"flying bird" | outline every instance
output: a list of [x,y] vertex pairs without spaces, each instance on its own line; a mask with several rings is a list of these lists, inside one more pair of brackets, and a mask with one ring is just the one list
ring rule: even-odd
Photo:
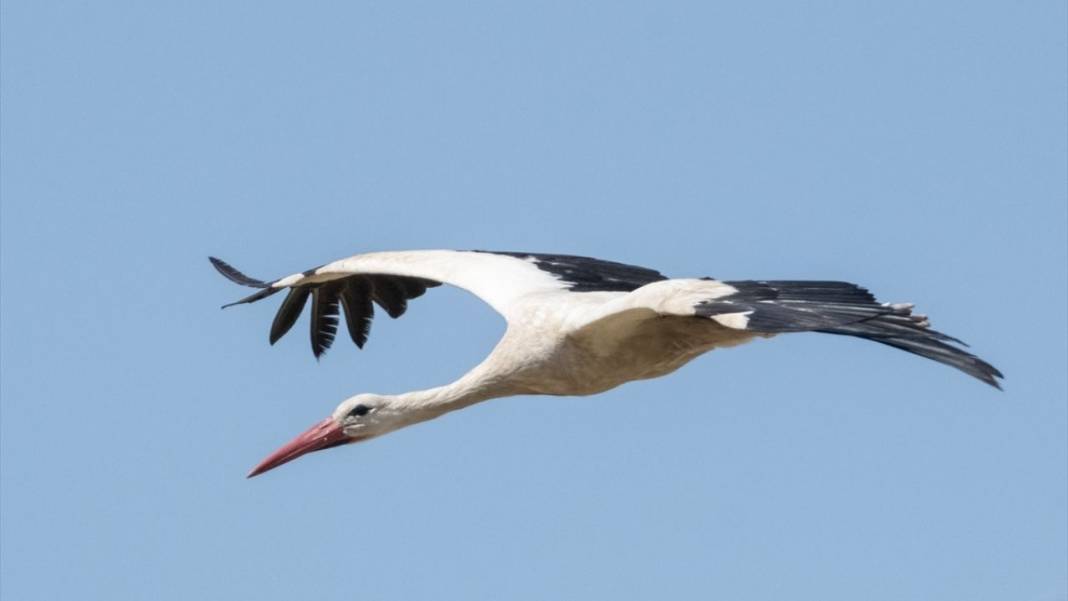
[[493,398],[524,394],[592,395],[631,381],[668,375],[704,352],[786,333],[815,332],[870,339],[953,367],[999,389],[1002,375],[994,366],[961,349],[963,342],[930,328],[927,317],[912,313],[913,305],[881,303],[867,290],[849,282],[772,280],[720,281],[709,277],[672,279],[652,269],[580,256],[518,252],[426,250],[359,254],[269,282],[248,277],[222,260],[209,258],[223,277],[259,291],[226,306],[256,302],[283,290],[288,291],[271,325],[269,341],[272,345],[290,330],[305,307],[310,303],[310,342],[316,359],[329,349],[337,334],[341,312],[350,338],[360,349],[366,344],[376,304],[394,319],[406,313],[409,301],[444,283],[470,291],[506,318],[507,330],[490,355],[461,378],[444,386],[397,395],[359,394],[342,401],[330,415],[266,458],[249,473],[250,478],[313,451],[366,440]]

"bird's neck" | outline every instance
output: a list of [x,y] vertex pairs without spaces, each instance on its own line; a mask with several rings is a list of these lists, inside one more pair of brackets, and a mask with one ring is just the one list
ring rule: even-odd
[[491,354],[459,379],[443,386],[410,392],[393,397],[393,402],[406,414],[405,421],[409,424],[432,419],[444,414],[490,399],[537,392],[524,384],[527,379],[521,376],[525,362],[515,360],[513,352],[508,349],[514,344],[512,330],[508,329]]
[[424,421],[489,399],[516,394],[506,383],[485,373],[475,370],[456,381],[439,387],[414,391],[394,396],[393,403],[409,412],[413,422]]

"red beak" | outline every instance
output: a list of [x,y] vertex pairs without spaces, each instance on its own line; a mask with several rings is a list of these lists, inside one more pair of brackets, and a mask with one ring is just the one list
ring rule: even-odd
[[346,436],[341,427],[333,418],[328,418],[312,426],[312,427],[270,455],[248,473],[247,477],[251,478],[295,459],[305,454],[351,442],[355,442],[357,439]]

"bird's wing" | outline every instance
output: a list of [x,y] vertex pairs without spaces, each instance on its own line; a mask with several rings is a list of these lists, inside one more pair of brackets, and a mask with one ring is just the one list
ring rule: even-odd
[[272,344],[287,333],[311,298],[311,340],[313,352],[317,358],[330,347],[336,334],[340,312],[344,312],[346,324],[352,340],[360,347],[366,343],[375,303],[396,319],[407,310],[407,301],[422,295],[429,288],[445,283],[465,289],[477,296],[507,318],[511,317],[518,300],[535,294],[554,292],[627,292],[666,278],[654,270],[607,261],[576,256],[510,252],[427,250],[419,251],[366,253],[339,260],[316,268],[267,282],[248,277],[222,260],[209,258],[219,273],[236,283],[261,290],[228,306],[258,301],[283,289],[289,290],[272,325],[269,339]]
[[[669,279],[653,282],[607,301],[590,305],[572,313],[568,326],[573,335],[582,339],[584,343],[600,353],[609,354],[622,344],[628,344],[631,337],[644,322],[664,317],[696,317],[696,304],[708,299],[729,296],[735,290],[722,282],[709,278],[699,279]],[[723,315],[712,319],[727,327],[737,326],[737,316]]]
[[707,278],[654,282],[603,305],[583,327],[587,331],[594,327],[607,334],[606,341],[619,336],[640,321],[660,316],[679,316],[709,319],[726,328],[761,335],[810,331],[858,337],[895,347],[956,368],[992,386],[1000,387],[997,379],[1004,376],[988,363],[958,347],[966,345],[959,340],[930,328],[926,316],[912,314],[912,304],[879,303],[868,290],[851,283],[834,281],[719,281]]

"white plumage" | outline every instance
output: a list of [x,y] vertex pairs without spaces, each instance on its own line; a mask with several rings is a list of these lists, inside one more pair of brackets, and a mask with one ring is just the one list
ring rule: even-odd
[[720,281],[709,278],[669,279],[655,270],[595,259],[565,255],[471,251],[428,250],[361,254],[269,282],[249,278],[224,262],[212,257],[212,264],[231,281],[261,290],[235,304],[254,302],[287,288],[289,292],[271,327],[271,344],[287,332],[310,299],[312,350],[318,358],[333,342],[343,311],[349,336],[361,348],[367,337],[375,303],[395,318],[406,312],[408,301],[442,283],[464,288],[486,302],[507,319],[507,331],[487,358],[457,381],[441,387],[398,395],[360,394],[343,401],[330,416],[270,456],[250,473],[251,477],[311,451],[368,439],[491,398],[521,394],[586,395],[605,391],[626,382],[666,375],[707,351],[781,333],[811,331],[856,336],[892,346],[953,366],[995,387],[1001,375],[993,366],[955,346],[960,341],[930,329],[926,317],[911,314],[911,304],[879,304],[865,289],[842,281]]

